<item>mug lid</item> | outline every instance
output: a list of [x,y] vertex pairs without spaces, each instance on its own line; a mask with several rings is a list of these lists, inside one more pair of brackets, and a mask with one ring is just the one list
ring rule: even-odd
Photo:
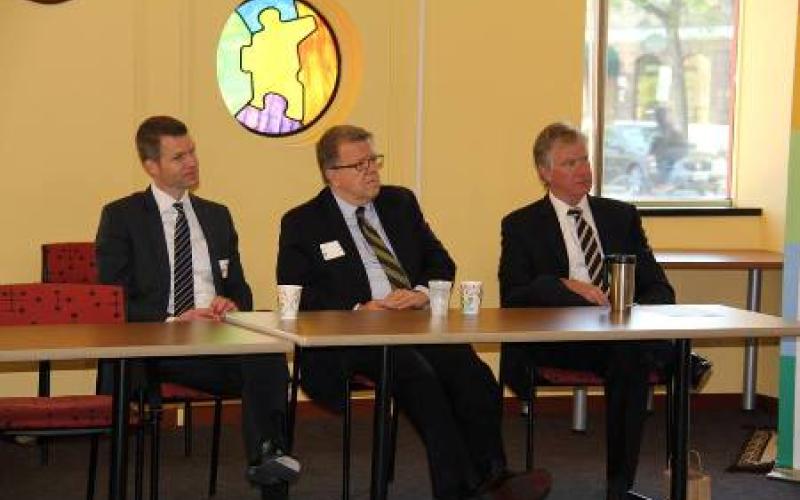
[[635,264],[637,261],[636,255],[630,254],[610,254],[603,257],[608,263],[625,264]]

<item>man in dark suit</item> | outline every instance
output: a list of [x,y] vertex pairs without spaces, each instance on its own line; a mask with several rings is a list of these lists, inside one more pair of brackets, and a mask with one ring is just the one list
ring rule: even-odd
[[[300,310],[359,310],[353,314],[368,314],[372,311],[423,308],[428,304],[427,285],[429,280],[454,280],[455,264],[427,224],[413,192],[397,186],[381,186],[379,173],[384,157],[374,152],[371,133],[361,128],[345,125],[331,128],[317,141],[317,161],[326,186],[316,197],[286,213],[282,219],[277,267],[277,283],[303,285]],[[500,434],[499,389],[491,372],[469,345],[401,347],[394,349],[393,396],[420,434],[426,446],[434,496],[440,499],[462,499],[495,488],[505,477],[505,458]],[[379,373],[379,350],[372,348],[331,348],[306,350],[302,368],[303,387],[311,397],[335,409],[342,409],[345,379],[356,373],[375,379]]]
[[[599,277],[603,254],[631,254],[637,257],[635,277],[635,302],[643,304],[674,304],[675,294],[662,269],[655,260],[646,238],[636,208],[626,203],[588,195],[592,186],[592,173],[588,159],[585,137],[577,130],[564,124],[556,123],[545,128],[535,140],[533,155],[538,175],[549,191],[543,198],[506,216],[502,222],[502,249],[499,270],[501,301],[503,307],[608,305],[608,298]],[[607,499],[625,499],[633,486],[646,410],[648,374],[653,367],[665,367],[671,359],[673,349],[668,341],[649,342],[596,342],[508,345],[504,346],[504,376],[516,393],[527,394],[528,378],[525,367],[531,364],[595,371],[606,379],[607,425]]]
[[[252,294],[244,276],[238,249],[238,238],[230,213],[225,206],[195,196],[190,193],[199,183],[199,168],[194,144],[184,124],[172,117],[156,116],[143,121],[137,132],[136,144],[143,167],[153,181],[147,189],[108,204],[103,209],[96,239],[98,274],[102,283],[122,285],[126,289],[127,321],[218,321],[228,311],[252,309]],[[160,358],[147,363],[148,385],[156,388],[162,380],[178,383],[211,393],[242,398],[242,425],[249,467],[247,473],[249,480],[261,487],[263,498],[285,498],[287,482],[297,478],[300,464],[292,457],[283,453],[286,438],[285,419],[288,374],[285,355],[271,355],[197,358]]]

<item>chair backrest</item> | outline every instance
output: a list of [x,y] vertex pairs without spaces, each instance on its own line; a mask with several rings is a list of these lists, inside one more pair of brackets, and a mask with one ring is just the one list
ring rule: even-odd
[[47,324],[66,324],[71,323],[94,324],[121,323],[125,322],[124,295],[122,288],[116,285],[36,283],[20,284],[0,285],[0,325]]
[[98,276],[96,264],[95,246],[93,242],[71,242],[67,243],[48,243],[42,245],[42,282],[49,283],[98,283]]

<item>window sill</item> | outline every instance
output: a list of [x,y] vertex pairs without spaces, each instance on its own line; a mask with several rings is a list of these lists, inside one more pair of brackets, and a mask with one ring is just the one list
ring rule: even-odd
[[686,217],[747,216],[762,216],[762,208],[717,207],[640,207],[638,210],[642,217]]

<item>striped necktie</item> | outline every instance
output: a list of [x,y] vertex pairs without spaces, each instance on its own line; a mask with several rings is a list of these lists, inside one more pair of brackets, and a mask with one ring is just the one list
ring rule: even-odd
[[567,212],[568,215],[574,218],[578,237],[591,282],[595,286],[605,290],[601,275],[602,263],[602,257],[599,244],[594,231],[583,216],[581,208],[570,208]]
[[365,207],[358,207],[356,210],[356,217],[358,225],[364,237],[372,248],[378,260],[382,266],[393,289],[410,289],[411,287],[408,277],[397,259],[388,248],[379,234],[373,226],[365,219]]
[[174,264],[173,268],[174,288],[174,297],[173,316],[179,316],[184,312],[194,308],[194,294],[191,239],[189,227],[182,202],[178,202],[172,205],[178,212],[175,229],[174,240]]

